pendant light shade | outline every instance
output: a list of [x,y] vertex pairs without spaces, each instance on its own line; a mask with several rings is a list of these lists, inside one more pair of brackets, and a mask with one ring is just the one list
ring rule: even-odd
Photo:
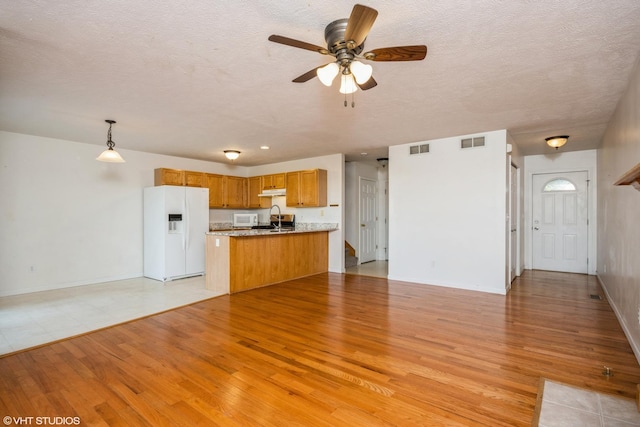
[[357,86],[355,82],[354,78],[352,74],[342,74],[341,79],[341,86],[339,90],[340,93],[345,94],[349,94],[353,93],[357,90]]
[[95,159],[103,162],[120,163],[124,163],[125,161],[118,152],[114,150],[115,143],[112,141],[111,132],[111,126],[117,122],[113,120],[105,120],[109,125],[107,145],[108,149],[104,151]]
[[367,82],[371,78],[373,69],[371,65],[363,63],[355,60],[351,62],[350,67],[351,72],[355,78],[356,82],[361,85]]
[[317,69],[316,73],[320,81],[326,86],[330,86],[335,78],[339,72],[339,67],[337,63],[333,62],[323,67]]

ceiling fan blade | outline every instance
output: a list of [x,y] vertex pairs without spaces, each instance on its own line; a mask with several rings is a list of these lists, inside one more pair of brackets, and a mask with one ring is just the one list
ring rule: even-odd
[[325,48],[305,42],[301,41],[278,35],[272,35],[267,39],[270,41],[294,47],[308,50],[317,52],[323,54],[329,54],[329,51]]
[[358,84],[358,86],[362,91],[367,90],[377,86],[377,83],[373,77],[372,75],[368,81],[363,84]]
[[321,67],[317,67],[301,75],[293,80],[292,81],[292,82],[299,83],[303,83],[308,81],[317,76],[317,69]]
[[[366,38],[378,14],[377,10],[358,4],[356,4],[353,9],[348,21],[344,36],[344,38],[348,45],[351,49],[361,45]],[[354,42],[353,46],[350,46],[350,40]]]
[[423,45],[416,45],[412,46],[406,46],[382,48],[373,50],[364,54],[363,57],[366,59],[376,61],[413,61],[422,60],[426,57],[427,51],[427,46]]

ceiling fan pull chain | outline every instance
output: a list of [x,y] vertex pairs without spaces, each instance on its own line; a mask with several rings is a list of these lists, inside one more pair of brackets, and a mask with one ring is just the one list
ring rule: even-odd
[[354,95],[355,92],[354,92],[350,95],[352,95],[352,100],[351,104],[352,108],[355,108],[355,104]]
[[346,108],[348,104],[347,101],[347,95],[345,92],[344,97],[345,95],[344,103],[344,107]]

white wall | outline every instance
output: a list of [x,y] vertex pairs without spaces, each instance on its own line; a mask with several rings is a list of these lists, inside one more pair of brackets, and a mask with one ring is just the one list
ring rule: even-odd
[[588,193],[588,213],[590,221],[588,240],[588,255],[589,261],[588,274],[596,274],[597,206],[597,150],[582,150],[584,151],[566,152],[559,151],[551,155],[525,156],[525,193],[527,197],[525,201],[525,268],[532,269],[532,232],[531,228],[532,220],[532,180],[534,174],[543,173],[555,173],[581,171],[587,171],[590,182]]
[[598,155],[598,261],[597,272],[601,282],[637,357],[640,362],[640,326],[639,322],[640,298],[640,192],[629,186],[617,186],[613,185],[623,174],[640,162],[640,64],[636,64],[628,89],[621,99],[605,133],[602,145]]
[[460,149],[460,139],[465,136],[426,141],[430,144],[430,153],[409,155],[409,147],[415,143],[389,147],[389,279],[400,280],[505,294],[507,285],[506,268],[506,179],[507,175],[506,130],[501,130],[469,136],[485,136],[486,147]]
[[[122,164],[101,163],[94,160],[105,147],[95,145],[0,131],[0,212],[3,225],[0,229],[0,296],[18,294],[143,276],[142,192],[144,187],[153,185],[154,168],[166,167],[240,176],[260,175],[258,169],[118,149],[128,163]],[[306,222],[342,222],[343,155],[335,155],[292,162],[273,167],[276,172],[316,168],[328,169],[329,202],[338,206],[322,209],[306,209],[298,218]],[[342,230],[330,233],[330,271],[343,271],[343,254],[336,255],[336,246],[343,247]],[[215,217],[215,211],[211,211],[210,217]]]

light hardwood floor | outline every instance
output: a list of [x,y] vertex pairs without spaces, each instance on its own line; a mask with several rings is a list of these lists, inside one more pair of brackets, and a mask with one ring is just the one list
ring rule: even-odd
[[[511,292],[505,296],[399,282],[373,277],[327,273],[268,287],[217,298],[20,353],[0,358],[0,415],[16,417],[78,417],[83,425],[251,425],[272,426],[295,425],[363,425],[530,426],[541,378],[604,393],[632,397],[640,380],[640,368],[607,301],[590,299],[590,294],[603,294],[594,276],[528,271],[515,281]],[[613,377],[602,376],[603,365],[613,368]]]

